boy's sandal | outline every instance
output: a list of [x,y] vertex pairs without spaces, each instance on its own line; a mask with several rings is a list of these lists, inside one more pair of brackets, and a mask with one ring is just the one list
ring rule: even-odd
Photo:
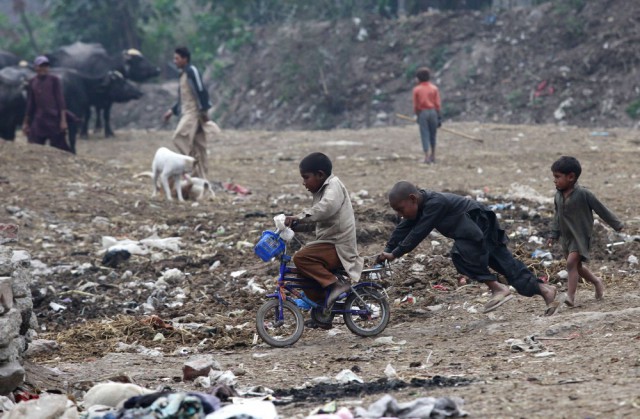
[[485,305],[484,308],[483,313],[487,313],[492,311],[496,309],[505,303],[509,301],[514,298],[512,294],[504,294],[506,295],[502,295],[491,298]]
[[574,307],[574,304],[568,301],[566,293],[563,293],[547,306],[547,308],[545,312],[545,316],[550,316],[556,314],[564,304],[572,308]]

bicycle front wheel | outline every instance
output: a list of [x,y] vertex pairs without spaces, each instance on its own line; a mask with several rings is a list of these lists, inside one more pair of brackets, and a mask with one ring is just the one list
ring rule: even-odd
[[284,347],[292,345],[299,340],[302,335],[304,326],[304,319],[302,313],[295,304],[289,301],[284,301],[282,307],[282,315],[280,312],[280,301],[277,299],[271,299],[265,303],[258,309],[256,317],[256,327],[258,335],[268,344],[275,347]]
[[359,288],[351,293],[347,298],[345,302],[345,312],[343,315],[346,325],[350,331],[357,335],[365,337],[379,335],[386,327],[390,318],[390,309],[388,301],[383,293],[372,287],[367,286]]

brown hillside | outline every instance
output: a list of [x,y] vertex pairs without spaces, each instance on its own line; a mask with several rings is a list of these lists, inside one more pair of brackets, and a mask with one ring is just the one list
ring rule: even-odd
[[[253,43],[235,54],[227,53],[206,72],[214,104],[215,118],[226,128],[305,129],[356,128],[400,123],[393,116],[396,112],[411,113],[410,96],[415,68],[427,64],[435,71],[434,80],[441,88],[446,119],[458,121],[486,121],[508,123],[564,123],[596,127],[632,126],[639,103],[637,67],[640,55],[635,46],[640,37],[640,4],[619,0],[587,2],[581,10],[572,9],[563,2],[556,4],[548,3],[533,9],[516,9],[495,14],[488,12],[431,12],[398,21],[371,16],[338,22],[299,22],[284,26],[255,28]],[[151,109],[164,108],[172,100],[166,93],[178,90],[165,86],[146,86],[146,107],[135,103],[119,106],[116,113],[124,126],[157,127],[159,118]]]

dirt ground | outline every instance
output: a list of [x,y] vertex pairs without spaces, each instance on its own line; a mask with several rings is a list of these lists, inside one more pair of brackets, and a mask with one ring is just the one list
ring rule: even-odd
[[[331,331],[308,330],[292,348],[274,349],[254,340],[255,313],[264,298],[247,284],[272,289],[276,263],[262,263],[251,251],[262,230],[271,229],[273,215],[296,211],[311,201],[296,170],[299,159],[311,151],[325,151],[334,161],[334,171],[352,192],[362,255],[371,256],[380,251],[395,221],[384,194],[396,180],[408,179],[430,189],[463,193],[499,206],[501,222],[512,238],[510,246],[541,277],[545,276],[563,291],[567,284],[556,274],[564,268],[559,250],[529,241],[531,236],[544,237],[548,231],[554,190],[549,166],[560,154],[576,155],[584,166],[581,181],[626,222],[625,235],[640,235],[638,160],[640,143],[638,132],[612,128],[604,134],[573,127],[457,123],[446,127],[484,139],[483,143],[440,132],[437,165],[421,165],[417,128],[413,125],[353,131],[224,131],[210,149],[211,180],[236,183],[252,190],[246,197],[219,190],[215,200],[193,204],[151,199],[151,180],[133,175],[150,169],[152,155],[159,146],[170,146],[170,131],[119,131],[117,139],[80,141],[77,158],[46,147],[28,146],[21,137],[16,143],[0,142],[0,194],[3,199],[0,221],[20,224],[18,247],[29,251],[41,273],[31,286],[42,339],[56,339],[62,348],[30,359],[28,382],[38,389],[60,389],[79,395],[95,381],[123,373],[148,388],[166,384],[176,389],[195,389],[193,383],[183,383],[181,368],[189,354],[208,353],[237,375],[236,389],[261,384],[283,395],[313,379],[352,369],[370,386],[325,388],[295,394],[293,402],[277,406],[282,417],[303,417],[332,398],[341,406],[368,405],[388,391],[402,402],[425,396],[459,396],[471,417],[632,417],[640,414],[639,306],[638,267],[629,256],[640,256],[639,241],[606,247],[623,240],[602,224],[596,225],[591,268],[606,281],[606,299],[597,303],[592,286],[580,283],[577,307],[546,318],[542,298],[518,297],[491,314],[480,314],[486,291],[478,285],[459,286],[458,276],[447,258],[450,242],[436,234],[394,266],[394,277],[385,282],[392,304],[391,321],[381,336],[393,338],[394,345],[355,336],[341,323]],[[155,233],[161,238],[181,237],[180,249],[132,257],[113,269],[101,265],[103,236],[141,240]],[[535,335],[545,348],[542,352],[513,352],[505,341]],[[416,378],[431,380],[395,389],[383,381],[389,363],[405,383]],[[186,273],[183,279],[167,279],[170,288],[161,292],[152,285],[171,267]],[[119,342],[159,350],[161,356],[115,351]],[[554,258],[546,263],[530,256],[535,249],[551,250]],[[168,329],[144,322],[151,313],[176,327]],[[416,298],[415,305],[399,302],[411,292]],[[155,312],[145,313],[143,303],[155,306]],[[55,313],[51,302],[67,307]],[[152,341],[159,331],[166,340]]]

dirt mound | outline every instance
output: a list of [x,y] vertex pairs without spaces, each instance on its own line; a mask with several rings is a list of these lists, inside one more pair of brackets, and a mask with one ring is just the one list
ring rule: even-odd
[[[236,53],[225,53],[214,63],[209,63],[206,75],[214,105],[213,116],[224,128],[309,129],[357,128],[400,124],[394,113],[412,114],[410,93],[417,67],[428,64],[435,72],[433,79],[441,87],[445,120],[514,123],[562,123],[594,127],[633,126],[639,114],[637,69],[640,56],[636,47],[640,37],[636,24],[640,18],[640,5],[622,0],[605,2],[549,2],[535,8],[519,8],[498,13],[462,11],[426,13],[403,20],[388,20],[372,15],[352,20],[329,22],[304,22],[254,29],[254,42]],[[139,102],[115,106],[114,115],[119,127],[160,128],[160,114],[171,102],[166,95],[177,95],[177,88],[149,85],[144,87],[146,97]]]

